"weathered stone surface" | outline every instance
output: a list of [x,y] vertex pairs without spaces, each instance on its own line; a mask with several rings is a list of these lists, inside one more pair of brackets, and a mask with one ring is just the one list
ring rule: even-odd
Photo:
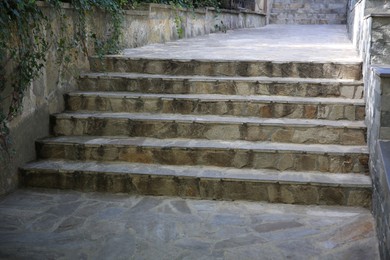
[[346,13],[347,15],[347,0],[340,1],[334,0],[326,1],[326,3],[314,0],[302,0],[298,1],[294,0],[273,0],[271,6],[269,22],[273,24],[345,24],[347,20]]
[[[63,1],[55,8],[45,1],[38,1],[37,6],[43,13],[50,27],[43,35],[50,46],[45,54],[45,58],[40,73],[31,83],[23,98],[21,113],[17,117],[9,126],[11,130],[13,142],[9,150],[15,151],[16,156],[10,160],[4,158],[0,164],[0,194],[5,194],[13,191],[18,186],[17,173],[17,168],[35,158],[34,149],[34,140],[49,134],[48,129],[48,114],[57,113],[64,109],[63,94],[77,88],[77,79],[80,73],[89,69],[88,59],[84,54],[95,55],[95,48],[94,41],[84,41],[82,51],[73,52],[65,58],[70,60],[65,62],[64,52],[63,48],[57,48],[53,35],[59,35],[67,41],[71,42],[77,30],[79,19],[78,11],[69,4],[72,1]],[[148,4],[124,12],[121,29],[123,38],[118,43],[118,47],[137,47],[152,43],[159,43],[179,39],[175,19],[180,16],[183,30],[183,37],[189,38],[206,34],[217,31],[215,25],[223,21],[227,29],[251,28],[265,25],[265,15],[253,12],[220,10],[217,16],[215,10],[207,9],[192,11],[170,7],[166,5]],[[93,11],[85,14],[85,24],[87,31],[96,34],[96,38],[103,40],[111,28],[111,16],[98,8]],[[12,97],[9,86],[1,90],[0,110],[7,114]],[[3,82],[11,83],[10,77],[15,77],[8,73],[15,64],[5,61],[10,58],[5,56],[2,66],[6,65]],[[66,23],[61,23],[64,15],[67,19]],[[0,157],[8,156],[5,151]]]
[[79,89],[85,91],[124,91],[141,93],[188,94],[217,94],[240,95],[270,95],[312,97],[338,97],[356,99],[362,99],[362,91],[361,82],[348,80],[320,79],[322,80],[293,78],[287,79],[280,78],[250,77],[215,77],[197,76],[187,77],[183,76],[177,77],[166,75],[154,75],[130,73],[89,73],[82,75],[79,81]]
[[[339,27],[285,27],[271,26],[262,30],[253,30],[242,39],[242,31],[210,36],[214,42],[209,45],[210,39],[199,38],[196,45],[189,41],[124,50],[123,54],[104,57],[103,61],[95,57],[91,58],[91,68],[96,72],[83,77],[79,85],[84,90],[66,95],[67,113],[52,116],[54,138],[40,140],[37,144],[38,156],[42,159],[66,159],[67,163],[57,164],[53,167],[25,169],[21,177],[27,185],[97,191],[189,197],[220,200],[251,200],[301,204],[357,205],[370,206],[370,191],[369,178],[361,173],[367,173],[368,154],[365,147],[364,102],[361,95],[361,62],[344,40]],[[283,29],[290,36],[305,28],[305,41],[290,37],[289,46],[314,44],[298,50],[268,48],[274,43],[281,44],[279,35],[276,39],[273,33]],[[208,245],[195,239],[183,239],[176,243],[181,248],[204,249]],[[259,35],[269,35],[262,46],[258,49]],[[328,44],[332,39],[341,46],[339,50]],[[327,35],[326,42],[321,42],[319,31]],[[173,208],[165,207],[163,212],[173,212]],[[239,57],[231,57],[232,47]],[[79,223],[74,219],[70,219],[68,225]],[[244,43],[251,46],[250,50],[242,47]],[[215,250],[215,255],[220,256],[221,250]],[[227,221],[224,217],[215,221]],[[218,247],[231,243],[226,241]]]
[[[101,60],[97,57],[90,58],[91,69],[96,72],[102,72],[106,71],[113,72],[130,72],[156,74],[185,75],[225,76],[242,76],[246,77],[251,76],[282,77],[320,78],[329,78],[350,79],[357,80],[361,79],[361,63],[357,62],[348,64],[334,63],[310,63],[300,62],[274,63],[270,61],[243,61],[239,62],[235,61],[220,61],[192,60],[167,60],[155,59],[135,58],[123,56],[109,56]],[[285,71],[281,69],[284,66],[291,66],[295,69],[292,71]],[[247,70],[240,69],[248,62],[253,69]]]
[[225,141],[221,142],[217,140],[155,139],[151,138],[115,138],[105,139],[89,137],[58,137],[38,142],[38,155],[42,158],[77,160],[94,160],[113,161],[117,160],[130,162],[166,164],[171,165],[202,165],[259,169],[264,168],[282,170],[287,166],[279,162],[287,156],[293,160],[290,170],[305,171],[317,171],[339,173],[346,173],[350,172],[363,173],[367,172],[368,155],[363,147],[355,146],[329,146],[326,151],[322,145],[311,145],[260,143],[252,143],[244,141]]
[[[134,194],[175,196],[207,199],[230,200],[243,200],[264,201],[311,205],[312,204],[361,206],[369,207],[371,199],[370,194],[371,184],[368,176],[348,174],[333,174],[334,180],[324,173],[312,173],[308,174],[303,172],[280,172],[273,170],[250,170],[192,166],[164,166],[156,164],[122,163],[79,162],[61,161],[44,161],[46,162],[32,164],[25,167],[22,172],[24,185],[32,187],[43,187],[119,193],[124,192]],[[68,207],[66,203],[63,207]]]
[[[384,140],[377,143],[377,145],[373,147],[376,151],[370,159],[370,170],[373,181],[373,189],[372,193],[373,199],[373,214],[376,220],[376,229],[378,234],[379,244],[379,249],[381,257],[385,259],[390,256],[390,246],[388,242],[390,239],[390,218],[388,213],[390,210],[390,205],[389,164],[388,160],[390,152],[389,145],[389,141]],[[357,196],[364,196],[358,193]]]
[[[7,259],[65,258],[118,259],[179,259],[183,258],[196,259],[257,259],[260,255],[265,258],[295,259],[324,258],[346,258],[350,256],[358,260],[370,259],[379,260],[378,245],[372,216],[367,209],[335,206],[304,206],[247,202],[195,200],[166,197],[131,196],[124,194],[81,193],[72,191],[48,190],[20,190],[0,200],[0,257]],[[62,209],[63,214],[53,215],[47,212],[69,202],[70,196],[77,207],[71,212]],[[25,210],[34,204],[36,209]]]
[[183,138],[229,140],[268,141],[291,143],[311,143],[332,144],[365,145],[365,129],[362,123],[351,124],[344,122],[341,125],[336,122],[324,121],[316,121],[308,122],[304,120],[278,121],[273,119],[267,120],[237,117],[228,117],[224,116],[223,118],[202,116],[164,115],[142,114],[124,114],[118,115],[111,113],[107,114],[66,114],[58,115],[52,119],[53,124],[53,133],[56,135],[84,135],[131,136],[136,136],[160,138]]

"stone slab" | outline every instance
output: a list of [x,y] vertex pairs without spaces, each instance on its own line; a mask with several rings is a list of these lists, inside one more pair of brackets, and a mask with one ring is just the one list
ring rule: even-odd
[[243,180],[287,184],[308,184],[321,186],[350,187],[358,187],[371,188],[372,183],[370,177],[366,175],[356,174],[337,174],[339,173],[330,174],[315,172],[311,172],[277,171],[269,169],[261,169],[257,170],[245,169],[236,169],[220,167],[188,166],[174,166],[136,163],[106,162],[91,161],[87,162],[68,161],[62,160],[42,160],[26,164],[23,168],[25,170],[47,170],[72,171],[83,170],[93,172],[125,174],[155,175],[185,177],[234,180]]
[[349,61],[347,62],[286,61],[242,60],[217,60],[195,59],[169,59],[137,57],[137,58],[119,55],[106,56],[102,59],[98,57],[89,57],[90,64],[92,72],[120,72],[143,73],[156,74],[185,75],[227,76],[255,76],[278,77],[317,78],[331,78],[361,80],[362,76],[362,63]]
[[181,40],[164,44],[156,44],[133,49],[126,49],[123,53],[124,57],[141,58],[180,59],[184,57],[187,59],[222,60],[237,60],[270,61],[278,62],[283,61],[324,62],[344,62],[348,63],[361,61],[348,37],[345,25],[267,25],[266,27],[229,31],[225,34],[210,34],[210,35],[193,39]]
[[279,83],[297,83],[304,84],[302,83],[319,84],[334,84],[336,83],[348,85],[362,85],[364,81],[358,80],[348,79],[326,78],[305,78],[283,77],[277,77],[255,76],[250,77],[232,76],[217,76],[195,75],[187,76],[189,75],[180,75],[158,74],[135,73],[117,72],[82,72],[80,75],[80,79],[88,78],[91,79],[136,79],[150,79],[173,80],[185,80],[197,82],[218,81],[226,81],[249,82]]
[[59,137],[52,137],[39,140],[40,143],[53,144],[77,144],[98,146],[105,145],[122,145],[150,147],[158,147],[195,148],[225,149],[229,150],[233,149],[240,150],[276,151],[280,152],[287,151],[294,151],[300,153],[333,154],[368,154],[368,150],[366,146],[329,145],[311,144],[292,144],[284,143],[262,142],[236,141],[206,140],[178,139],[161,139],[137,137],[117,137],[107,136],[103,137],[97,136],[61,136]]
[[352,121],[365,119],[365,108],[364,101],[360,99],[324,98],[315,98],[272,96],[260,96],[250,95],[246,96],[234,95],[202,94],[193,95],[189,94],[156,94],[105,92],[79,92],[77,93],[71,93],[65,96],[66,102],[66,109],[72,111],[100,111],[123,112],[175,113],[180,114],[203,115],[222,115],[249,116],[267,118],[294,118],[317,119],[342,120],[350,120]]
[[[303,172],[281,172],[270,170],[244,170],[227,168],[191,166],[187,167],[179,166],[168,166],[147,164],[88,162],[84,163],[68,161],[41,161],[24,166],[21,177],[25,186],[50,188],[73,189],[88,191],[123,192],[134,194],[163,195],[209,199],[235,200],[240,199],[301,204],[344,205],[369,207],[371,202],[371,182],[368,176],[356,174],[330,174]],[[331,196],[325,195],[329,193],[335,193]]]
[[164,139],[133,137],[132,138],[118,137],[65,136],[41,140],[37,142],[37,152],[39,157],[43,159],[62,159],[87,161],[91,160],[98,161],[116,161],[146,163],[170,165],[197,165],[257,169],[268,169],[300,171],[314,171],[340,173],[366,173],[368,159],[367,150],[365,146],[297,144],[261,142],[191,139]]
[[64,113],[52,116],[52,131],[54,135],[74,135],[78,136],[87,135],[123,136],[165,138],[176,138],[222,140],[271,141],[285,143],[314,144],[366,145],[366,129],[362,121],[343,121],[292,119],[264,119],[249,117],[215,116],[205,115],[191,115],[148,113],[82,113]]
[[342,104],[363,105],[365,104],[363,99],[334,98],[313,97],[307,98],[309,97],[280,96],[254,95],[232,95],[210,94],[159,94],[137,93],[133,93],[117,91],[113,92],[89,91],[74,91],[66,94],[71,97],[80,97],[78,96],[89,97],[111,98],[115,99],[132,98],[157,99],[184,99],[193,100],[193,99],[209,101],[240,101],[257,102],[272,103],[270,102],[279,103],[289,103],[294,104],[298,103],[313,104]]
[[281,119],[275,118],[242,117],[230,116],[204,115],[187,115],[163,113],[162,114],[152,113],[128,113],[124,112],[120,113],[90,111],[86,112],[80,111],[82,112],[67,112],[54,115],[60,118],[90,118],[88,117],[101,118],[126,119],[134,119],[138,120],[145,119],[153,120],[180,121],[204,122],[225,123],[248,124],[275,125],[295,126],[302,127],[309,126],[313,127],[320,126],[339,128],[364,129],[366,124],[362,121],[332,120],[310,119],[297,119],[285,118]]
[[213,77],[201,76],[180,76],[152,74],[132,73],[88,73],[81,76],[79,80],[79,89],[86,91],[120,91],[144,93],[179,94],[217,94],[240,95],[257,95],[307,97],[337,97],[353,99],[363,99],[363,83],[359,81],[343,79],[327,79],[260,77],[225,77],[217,76]]
[[166,197],[132,196],[125,194],[82,193],[72,191],[24,189],[0,199],[0,258],[9,259],[154,259],[168,260],[173,259],[256,259],[261,255],[266,259],[308,259],[313,258],[334,259],[379,260],[377,239],[372,216],[367,209],[351,207],[329,206],[307,206],[263,203],[259,202],[194,200]]

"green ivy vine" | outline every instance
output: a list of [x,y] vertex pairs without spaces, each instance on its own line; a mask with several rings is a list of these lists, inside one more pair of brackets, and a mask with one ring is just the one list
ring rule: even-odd
[[0,148],[8,152],[8,147],[10,143],[8,124],[21,110],[23,96],[32,79],[38,76],[41,69],[44,65],[45,59],[45,52],[48,47],[48,43],[45,38],[40,32],[44,30],[47,24],[47,20],[40,8],[36,5],[35,1],[18,1],[4,0],[0,2],[0,59],[1,63],[0,70],[0,94],[5,92],[7,85],[12,89],[5,94],[8,96],[0,96],[0,104],[4,104],[3,102],[8,101],[8,109],[3,107],[5,105],[0,106]]
[[[9,148],[11,143],[10,136],[9,124],[22,110],[22,103],[24,95],[34,79],[39,76],[46,62],[46,56],[48,49],[55,46],[57,55],[57,62],[65,66],[70,63],[81,53],[88,56],[87,39],[92,40],[94,44],[95,53],[101,57],[106,54],[113,54],[118,52],[120,48],[120,39],[122,35],[123,11],[143,3],[151,3],[168,4],[177,8],[186,8],[191,9],[203,7],[215,7],[218,11],[219,5],[218,0],[47,0],[43,1],[31,0],[0,0],[0,163],[4,157],[4,152],[9,155]],[[86,23],[88,15],[97,10],[103,11],[112,20],[105,35],[99,35],[93,31],[87,31]],[[70,4],[76,14],[76,24],[72,35],[68,35],[68,18],[63,7],[64,3]],[[44,7],[51,7],[55,12],[60,24],[60,30],[55,31],[51,26],[50,17],[43,12]],[[180,38],[185,34],[182,30],[180,17],[175,18]]]
[[[34,79],[39,76],[46,61],[46,53],[51,46],[56,46],[58,63],[69,64],[76,55],[81,52],[88,56],[88,49],[85,43],[88,37],[93,40],[96,54],[100,56],[115,53],[119,50],[123,15],[123,6],[129,3],[125,0],[48,0],[44,1],[30,0],[0,0],[0,7],[0,159],[4,159],[4,152],[9,155],[9,149],[11,142],[9,136],[10,132],[8,125],[22,110],[22,101],[26,91]],[[100,38],[94,31],[87,31],[86,26],[87,15],[91,13],[96,9],[105,12],[111,19],[110,29],[107,34]],[[70,3],[77,16],[77,21],[74,35],[68,36],[68,28],[67,17],[63,7],[64,2]],[[42,6],[53,8],[59,17],[60,29],[56,34],[51,26],[49,18],[45,13]]]

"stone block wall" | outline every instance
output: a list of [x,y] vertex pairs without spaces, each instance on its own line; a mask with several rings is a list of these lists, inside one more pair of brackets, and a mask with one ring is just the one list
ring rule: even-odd
[[270,12],[269,23],[274,24],[345,24],[347,19],[346,15],[347,7],[347,0],[329,0],[325,1],[311,0],[270,0]]
[[381,86],[388,83],[386,78],[379,80],[378,77],[383,77],[381,66],[387,67],[390,62],[390,15],[383,15],[371,14],[364,18],[360,28],[357,47],[359,47],[359,52],[363,62],[364,88],[366,107],[366,121],[368,128],[368,144],[373,153],[375,151],[374,147],[377,139],[390,139],[390,111],[386,111],[389,102],[382,102],[382,98],[390,98],[387,88]]
[[362,51],[363,32],[364,32],[363,28],[364,24],[365,8],[365,4],[366,0],[349,0],[348,4],[347,19],[347,27],[349,36],[353,43],[356,48],[357,50],[358,48],[360,55]]
[[368,138],[368,143],[370,150],[370,154],[375,154],[377,150],[376,146],[378,140],[390,140],[390,73],[390,69],[385,67],[372,67],[372,79],[366,101],[367,105],[366,113],[367,111],[366,121],[368,128],[369,135]]
[[369,115],[367,115],[368,133],[368,141],[370,152],[369,166],[373,184],[372,205],[373,214],[376,221],[376,227],[379,244],[379,250],[381,259],[390,259],[390,152],[389,119],[390,105],[389,101],[390,95],[390,67],[372,67],[372,78],[370,94],[367,100],[369,107]]
[[[182,37],[187,38],[199,36],[211,33],[218,32],[221,28],[221,20],[226,29],[252,28],[264,26],[266,21],[265,14],[249,11],[223,10],[218,12],[211,8],[207,9],[188,10],[175,8],[166,5],[154,4],[145,4],[134,10],[127,10],[124,25],[124,34],[123,45],[128,48],[141,46],[154,43],[160,43],[168,41],[176,40]],[[100,19],[102,24],[105,19]],[[178,33],[182,30],[182,34]]]
[[376,17],[385,16],[390,13],[390,3],[387,3],[387,0],[349,0],[348,4],[347,13],[347,26],[349,35],[351,39],[361,55],[364,49],[364,42],[366,42],[365,35],[367,32],[371,33],[370,29],[372,25],[364,25],[368,23],[366,20],[372,17]]
[[372,209],[376,220],[378,241],[379,241],[379,250],[381,259],[390,259],[390,185],[390,141],[378,141],[376,147],[376,152],[370,155],[372,157],[370,166],[373,179],[373,200]]
[[373,182],[373,213],[376,220],[378,238],[380,246],[381,259],[390,259],[390,144],[390,97],[390,13],[387,7],[388,3],[384,0],[350,0],[348,7],[348,25],[349,34],[363,61],[364,86],[366,106],[366,122],[368,129],[368,135],[367,137],[370,154],[369,166]]
[[[40,77],[32,83],[23,100],[23,112],[9,124],[11,133],[12,145],[10,149],[10,157],[0,164],[0,195],[13,191],[18,185],[18,167],[35,159],[35,140],[49,135],[49,114],[60,112],[64,109],[63,94],[76,88],[76,80],[79,74],[90,69],[87,55],[77,54],[75,60],[66,66],[58,63],[57,46],[52,45],[47,54],[47,61]],[[128,48],[141,46],[153,43],[161,43],[178,39],[180,37],[193,37],[217,32],[222,20],[227,29],[234,29],[250,27],[259,27],[265,25],[265,15],[254,12],[234,11],[222,10],[218,13],[212,9],[191,10],[175,9],[166,5],[148,4],[126,12],[123,30],[122,46]],[[94,29],[98,36],[104,35],[108,30],[108,15],[95,10],[86,20],[87,31]],[[59,33],[60,27],[58,14],[43,2],[37,2],[48,16],[55,34]],[[73,25],[77,23],[75,13],[69,4],[64,4],[63,8],[68,20],[68,34],[71,38],[75,32]],[[87,39],[86,43],[89,55],[93,55],[94,51],[91,39]],[[6,109],[10,101],[5,100],[0,105]],[[181,36],[178,32],[179,27],[184,32]],[[5,92],[2,96],[8,96]]]
[[[35,159],[35,147],[34,140],[49,135],[49,113],[53,113],[61,111],[64,105],[62,95],[67,92],[74,89],[76,82],[75,78],[79,72],[88,69],[88,59],[83,54],[75,55],[73,61],[66,65],[58,60],[59,58],[56,45],[52,44],[48,50],[46,56],[46,62],[45,66],[41,71],[40,77],[33,81],[27,90],[23,99],[23,112],[9,123],[11,141],[11,145],[7,155],[2,149],[0,151],[2,158],[0,162],[0,194],[5,194],[15,189],[18,185],[18,167],[27,162]],[[57,13],[42,2],[41,1],[40,5],[45,15],[47,16],[54,34],[59,35],[61,28]],[[63,10],[69,21],[67,30],[67,34],[71,36],[75,34],[74,23],[76,16],[75,12],[69,8],[69,4],[64,4]],[[4,111],[8,111],[8,107],[10,103],[10,98],[3,100],[0,104]],[[11,89],[7,87],[1,95],[3,97],[9,97]],[[91,45],[88,50],[92,50]],[[42,32],[48,35],[48,32]]]

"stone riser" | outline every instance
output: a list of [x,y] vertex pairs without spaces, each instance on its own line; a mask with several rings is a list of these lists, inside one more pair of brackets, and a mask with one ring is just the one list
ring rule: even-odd
[[223,115],[242,116],[266,118],[294,118],[317,119],[340,120],[365,120],[365,108],[364,104],[360,105],[352,104],[332,104],[294,103],[290,103],[287,101],[260,101],[252,100],[248,101],[238,100],[209,100],[195,99],[177,98],[167,98],[163,97],[159,98],[130,96],[125,97],[123,96],[112,97],[74,95],[66,97],[66,109],[72,111],[84,110],[91,111],[126,112],[149,113],[167,113],[211,115]]
[[363,98],[363,86],[359,83],[324,83],[290,82],[271,82],[234,80],[214,79],[210,79],[206,81],[199,80],[179,79],[147,78],[135,78],[103,77],[81,77],[79,80],[79,89],[89,91],[125,91],[141,93],[172,94],[215,94],[238,95],[265,95],[284,96],[307,97],[338,97],[355,99],[359,99]]
[[323,144],[362,145],[366,144],[365,136],[367,131],[363,128],[351,129],[341,127],[319,126],[315,127],[311,125],[307,126],[279,125],[264,125],[245,123],[224,123],[199,121],[199,122],[179,120],[145,120],[126,118],[98,118],[94,117],[84,118],[77,118],[76,116],[72,118],[65,118],[53,117],[52,121],[54,125],[53,131],[55,135],[78,136],[84,135],[97,136],[125,136],[138,137],[171,138],[205,139],[218,140],[236,140],[259,141],[267,141],[288,143]]
[[80,190],[86,192],[107,192],[162,196],[176,196],[186,198],[194,198],[220,200],[240,200],[263,201],[275,203],[280,203],[330,205],[338,205],[370,207],[371,203],[371,189],[364,187],[330,187],[307,184],[302,184],[263,182],[259,182],[247,180],[218,179],[191,177],[163,176],[152,175],[130,174],[119,174],[104,172],[89,172],[84,170],[76,171],[54,170],[50,171],[34,170],[21,170],[21,177],[24,186],[33,187],[37,187]]
[[[308,25],[337,24],[346,24],[346,19],[324,19],[302,18],[298,19],[294,18],[288,19],[290,18],[280,18],[279,14],[275,15],[271,15],[270,18],[270,23],[273,24],[295,24]],[[283,17],[287,16],[289,15],[283,15]]]
[[43,159],[87,160],[92,161],[115,161],[139,163],[174,165],[198,165],[257,169],[273,169],[282,171],[286,170],[297,171],[313,171],[339,173],[363,173],[367,172],[367,167],[368,155],[364,154],[344,154],[314,153],[299,151],[254,150],[204,148],[188,147],[174,147],[170,146],[158,147],[142,146],[142,143],[138,145],[115,145],[111,144],[101,145],[97,144],[59,143],[43,143],[37,142],[37,149],[38,156]]
[[248,61],[218,61],[196,60],[164,60],[142,59],[128,58],[124,57],[108,56],[102,60],[97,57],[90,58],[91,71],[98,72],[126,72],[156,74],[181,75],[225,76],[254,76],[277,77],[312,78],[331,78],[360,80],[362,67],[361,63],[352,63],[348,64],[334,63],[295,62]]

